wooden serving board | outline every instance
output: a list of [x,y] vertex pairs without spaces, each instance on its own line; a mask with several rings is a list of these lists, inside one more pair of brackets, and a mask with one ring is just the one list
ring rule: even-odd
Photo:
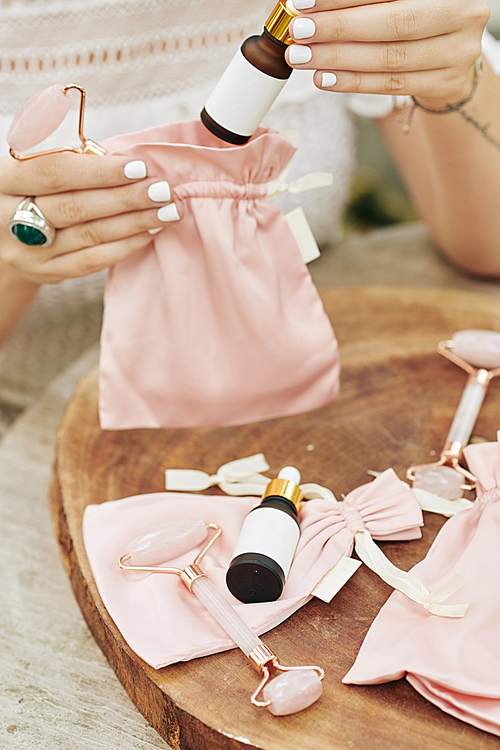
[[[323,290],[322,297],[340,342],[343,367],[340,400],[316,412],[238,427],[212,429],[100,431],[97,410],[97,371],[92,371],[80,383],[70,401],[60,428],[52,491],[52,511],[58,542],[78,603],[95,638],[135,705],[175,750],[225,750],[257,748],[264,750],[316,750],[350,748],[361,750],[426,750],[499,748],[500,739],[453,719],[420,697],[405,680],[373,687],[342,685],[341,679],[351,666],[369,626],[391,590],[363,565],[329,605],[315,599],[263,638],[285,664],[317,663],[326,669],[323,697],[309,709],[294,716],[277,718],[250,705],[249,697],[259,679],[239,649],[154,671],[129,649],[102,604],[90,571],[82,539],[82,517],[85,506],[135,494],[164,490],[165,468],[197,468],[213,474],[222,463],[262,451],[270,462],[272,476],[285,464],[296,464],[305,480],[329,486],[338,496],[369,480],[366,471],[393,467],[402,478],[408,465],[429,462],[441,450],[466,380],[466,374],[436,353],[436,344],[464,327],[500,330],[500,301],[494,297],[437,289],[367,287]],[[407,570],[425,555],[444,519],[427,513],[421,541],[382,544],[385,553],[397,565]],[[493,380],[476,426],[476,434],[493,441],[499,428],[500,384]]]

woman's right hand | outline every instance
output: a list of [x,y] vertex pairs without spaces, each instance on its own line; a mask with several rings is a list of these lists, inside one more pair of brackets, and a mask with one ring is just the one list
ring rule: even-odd
[[[183,216],[182,203],[176,204],[172,199],[172,192],[167,182],[148,178],[146,164],[121,156],[100,156],[63,152],[20,162],[8,155],[0,159],[0,263],[26,281],[37,284],[58,283],[64,279],[85,276],[109,267],[150,243],[152,239],[151,234]],[[26,197],[31,197],[47,219],[57,230],[53,243],[47,247],[26,245],[10,235],[6,225],[13,216],[19,203]]]

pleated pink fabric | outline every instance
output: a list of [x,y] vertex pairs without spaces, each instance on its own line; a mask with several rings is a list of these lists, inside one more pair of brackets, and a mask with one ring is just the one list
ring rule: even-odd
[[[311,598],[311,591],[327,572],[344,556],[352,554],[355,531],[366,528],[375,539],[419,538],[422,513],[412,493],[405,489],[392,470],[388,470],[374,481],[356,489],[340,503],[319,499],[303,503],[301,514],[301,537],[282,597],[276,602],[243,604],[230,595],[225,583],[225,575],[245,517],[259,501],[254,497],[205,496],[181,493],[156,493],[88,506],[85,511],[83,528],[86,551],[99,592],[108,611],[130,647],[154,668],[233,648],[235,644],[195,597],[189,593],[176,575],[128,573],[119,569],[118,560],[125,552],[130,541],[151,527],[179,518],[202,518],[206,523],[215,522],[223,528],[223,534],[203,559],[202,568],[217,588],[256,634],[262,634],[282,622]],[[182,569],[194,560],[199,548],[167,563]]]
[[470,579],[454,597],[470,603],[464,618],[455,619],[434,617],[398,592],[393,593],[373,623],[363,643],[355,663],[344,679],[345,683],[376,684],[405,677],[415,689],[431,702],[453,716],[493,734],[500,735],[500,554],[500,447],[498,443],[485,443],[466,447],[465,453],[470,469],[480,482],[474,507],[460,512],[446,523],[436,538],[427,556],[413,570],[428,588],[436,588],[454,573],[462,574]]
[[294,154],[295,146],[275,132],[262,129],[244,146],[232,147],[210,134],[199,121],[172,124],[114,138],[103,143],[107,151],[146,161],[150,177],[168,180],[186,212],[183,220],[170,224],[151,240],[152,244],[111,268],[106,287],[100,363],[100,419],[103,430],[145,427],[208,427],[246,423],[313,410],[331,402],[338,394],[339,363],[336,339],[294,237],[282,213],[266,197],[267,183],[280,175]]

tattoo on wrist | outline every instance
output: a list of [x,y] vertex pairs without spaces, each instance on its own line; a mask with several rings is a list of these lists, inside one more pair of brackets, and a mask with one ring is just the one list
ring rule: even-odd
[[424,106],[413,96],[411,96],[412,103],[406,123],[403,128],[403,133],[408,134],[411,126],[416,109],[419,108],[428,113],[434,115],[444,115],[456,112],[467,122],[473,126],[490,144],[500,151],[500,142],[493,137],[489,131],[490,124],[482,125],[470,115],[464,111],[464,107],[471,101],[475,94],[482,74],[482,57],[479,57],[475,64],[475,73],[473,85],[470,93],[465,99],[458,103],[453,105],[448,105],[441,109],[432,109]]

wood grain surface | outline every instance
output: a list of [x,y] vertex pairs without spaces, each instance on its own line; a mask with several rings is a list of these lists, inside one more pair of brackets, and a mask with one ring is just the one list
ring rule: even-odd
[[[95,638],[135,705],[175,750],[225,750],[256,748],[263,750],[315,750],[349,748],[361,750],[446,749],[483,750],[500,747],[499,739],[452,718],[424,700],[404,680],[374,687],[345,686],[340,681],[352,664],[367,629],[391,590],[363,565],[329,605],[315,599],[262,639],[287,663],[318,663],[326,670],[323,696],[317,704],[297,716],[277,718],[249,704],[249,693],[256,687],[257,676],[239,649],[154,671],[128,648],[101,602],[86,559],[81,530],[84,506],[135,494],[163,490],[165,468],[195,468],[214,473],[225,461],[263,451],[274,475],[285,463],[299,467],[304,481],[315,481],[330,487],[338,496],[367,481],[367,471],[393,467],[402,478],[409,464],[429,462],[440,452],[465,383],[465,373],[435,353],[437,343],[463,328],[500,329],[500,300],[480,294],[435,289],[367,287],[323,290],[322,297],[340,343],[342,364],[341,397],[337,402],[316,412],[238,427],[212,429],[100,431],[97,410],[97,370],[93,370],[80,383],[68,405],[59,432],[51,498],[53,519],[62,556],[80,608]],[[421,541],[382,544],[385,553],[397,565],[407,570],[425,555],[444,519],[427,513]],[[500,384],[493,380],[474,433],[491,441],[497,437]]]

